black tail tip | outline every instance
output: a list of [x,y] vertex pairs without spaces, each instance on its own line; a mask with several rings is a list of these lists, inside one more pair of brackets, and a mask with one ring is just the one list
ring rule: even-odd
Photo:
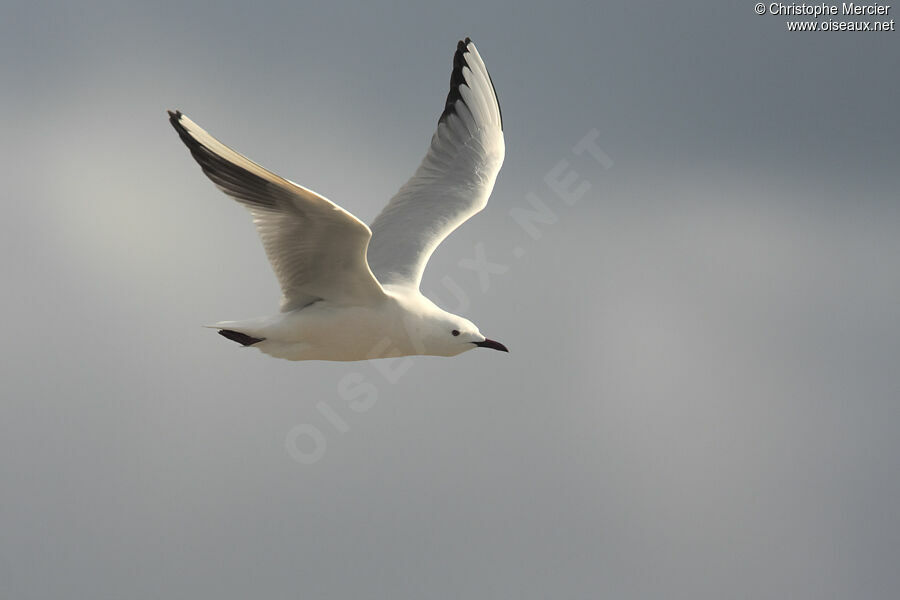
[[223,329],[218,331],[219,334],[228,339],[236,342],[246,347],[260,342],[265,340],[265,338],[256,338],[237,331]]

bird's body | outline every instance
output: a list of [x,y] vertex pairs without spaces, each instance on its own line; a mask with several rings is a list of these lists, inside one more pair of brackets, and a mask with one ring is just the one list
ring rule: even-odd
[[[237,331],[260,341],[250,345],[271,356],[293,360],[312,360],[351,361],[412,355],[453,356],[469,349],[456,338],[480,342],[475,326],[441,309],[416,290],[386,286],[384,297],[376,303],[364,305],[339,305],[326,300],[318,301],[303,308],[267,317],[242,321],[226,321],[215,324],[215,328],[227,331]],[[467,331],[455,337],[450,332],[462,326],[461,322],[468,324]]]
[[502,118],[493,85],[477,49],[468,38],[457,46],[448,98],[426,157],[412,178],[404,185],[373,223],[371,229],[343,209],[318,194],[270,172],[219,142],[180,112],[170,112],[170,121],[205,173],[220,189],[248,207],[283,291],[281,314],[249,320],[220,322],[214,326],[225,337],[275,357],[293,360],[351,361],[412,355],[453,356],[478,346],[507,351],[501,343],[486,339],[470,321],[442,310],[418,291],[423,271],[432,252],[451,231],[485,206],[504,157]]

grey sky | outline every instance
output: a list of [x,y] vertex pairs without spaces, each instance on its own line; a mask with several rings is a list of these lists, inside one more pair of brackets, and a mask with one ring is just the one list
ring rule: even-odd
[[[900,316],[900,217],[898,33],[787,33],[782,17],[754,15],[752,3],[405,3],[223,3],[11,3],[0,20],[0,152],[6,201],[0,232],[4,345],[0,349],[0,596],[7,598],[895,598],[900,588],[900,435]],[[276,308],[279,292],[247,214],[206,181],[166,121],[165,108],[178,108],[240,152],[371,220],[421,160],[443,104],[456,39],[469,35],[477,43],[495,82],[504,114],[507,158],[488,208],[440,246],[424,282],[451,310],[465,295],[465,315],[512,350],[371,364],[289,363],[240,349],[199,325],[266,314]],[[299,464],[286,449],[286,436],[302,423],[321,431],[325,452],[314,465]],[[562,160],[592,187],[574,206],[561,202],[543,180]],[[528,205],[529,191],[544,200],[558,218],[533,239],[509,214]],[[614,164],[608,169],[571,149],[592,130]],[[489,275],[486,289],[465,262],[479,250],[506,272]],[[358,413],[340,386],[363,390],[375,404]],[[322,413],[323,404],[347,424],[343,434]]]

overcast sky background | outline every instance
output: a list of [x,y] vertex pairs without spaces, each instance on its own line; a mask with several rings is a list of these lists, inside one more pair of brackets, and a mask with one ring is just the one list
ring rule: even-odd
[[[4,199],[0,230],[2,336],[0,351],[0,597],[21,599],[230,598],[896,598],[900,590],[900,204],[899,33],[787,33],[783,17],[756,16],[749,2],[361,3],[226,2],[6,2],[0,22],[0,151]],[[512,350],[379,363],[290,363],[240,348],[199,325],[276,311],[279,292],[247,213],[208,183],[165,119],[165,108],[179,108],[225,142],[277,172],[320,192],[369,223],[420,162],[444,103],[456,40],[475,39],[498,88],[505,124],[507,159],[488,208],[439,247],[424,282],[449,310],[461,305],[442,277],[464,292],[464,314]],[[549,190],[543,177],[563,160],[591,190],[569,207]],[[528,205],[529,191],[543,199],[558,218],[535,241],[509,214]],[[301,464],[285,449],[289,433],[304,424],[321,433],[324,453],[315,464]],[[507,270],[482,282],[461,264],[479,248]],[[571,149],[590,131],[615,164],[608,169]],[[360,413],[339,389],[341,382],[377,401]],[[346,423],[342,433],[322,413],[320,402]],[[311,439],[302,435],[294,449],[311,452]]]

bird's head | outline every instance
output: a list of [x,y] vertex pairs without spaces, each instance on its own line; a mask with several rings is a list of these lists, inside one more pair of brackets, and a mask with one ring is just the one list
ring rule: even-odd
[[428,343],[430,354],[446,356],[453,356],[475,348],[487,348],[507,352],[509,352],[505,345],[497,341],[486,338],[472,322],[462,317],[448,313],[444,313],[431,321],[429,329]]

